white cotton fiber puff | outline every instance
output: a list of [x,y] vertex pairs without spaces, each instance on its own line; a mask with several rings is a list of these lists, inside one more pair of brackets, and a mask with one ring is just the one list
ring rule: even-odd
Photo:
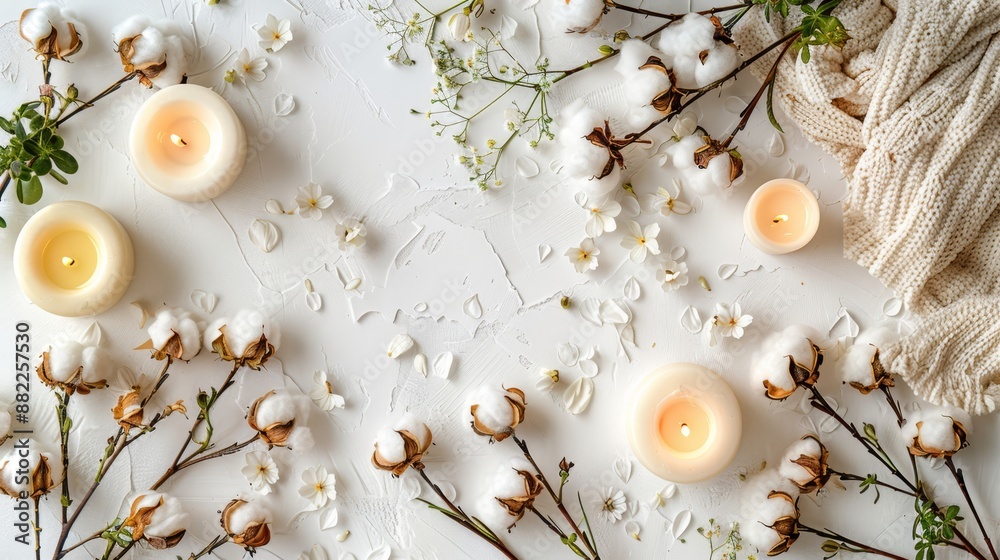
[[682,173],[685,185],[701,195],[708,196],[714,195],[727,196],[732,192],[731,187],[740,184],[746,175],[742,173],[734,182],[730,181],[732,164],[727,154],[721,154],[713,158],[704,169],[697,167],[694,158],[695,151],[707,144],[701,135],[694,134],[683,138],[665,148],[663,164],[670,163]]
[[190,312],[181,308],[165,308],[156,313],[155,319],[148,329],[148,334],[155,349],[162,350],[175,333],[179,336],[183,349],[183,354],[180,359],[189,360],[199,353],[201,349],[202,338],[201,329],[204,325]]
[[582,99],[578,99],[563,109],[555,120],[558,127],[558,140],[561,150],[563,162],[563,172],[570,177],[572,185],[594,198],[604,196],[620,186],[620,169],[616,165],[608,176],[598,179],[609,159],[608,149],[593,144],[585,137],[599,127],[604,128],[605,118],[596,111],[587,106]]
[[301,425],[297,418],[297,423],[289,434],[284,446],[295,455],[300,455],[312,450],[315,446],[315,441],[311,429]]
[[188,70],[188,58],[185,50],[183,32],[180,26],[169,20],[151,22],[147,17],[139,15],[130,18],[113,29],[112,34],[114,42],[118,45],[124,39],[137,37],[132,44],[134,51],[131,60],[133,65],[140,68],[145,65],[166,62],[166,66],[157,76],[150,78],[154,85],[161,88],[181,83]]
[[515,417],[513,408],[506,397],[511,394],[502,389],[487,385],[482,385],[470,394],[465,403],[466,421],[471,424],[473,420],[471,410],[472,405],[478,405],[475,416],[479,423],[489,430],[495,432],[501,432],[509,430],[514,424]]
[[70,30],[70,25],[72,25],[82,44],[81,50],[73,54],[77,55],[81,54],[88,44],[85,26],[78,20],[73,12],[52,2],[45,2],[29,12],[20,23],[20,32],[25,39],[37,46],[40,41],[49,37],[54,29],[56,33],[56,40],[58,51],[65,52],[71,48],[73,40],[73,35]]
[[840,366],[843,381],[847,383],[855,382],[863,386],[871,386],[874,381],[872,374],[872,362],[878,349],[871,343],[856,343],[849,347],[840,360]]
[[[169,495],[156,492],[147,492],[133,498],[131,509],[137,511],[144,508],[156,508],[144,530],[144,534],[148,537],[166,538],[175,535],[181,531],[185,530],[188,517],[182,508],[180,501]],[[157,505],[162,500],[162,504]]]
[[967,434],[972,434],[972,419],[964,410],[954,407],[939,407],[933,406],[911,414],[901,429],[901,434],[905,443],[910,446],[919,434],[920,442],[925,448],[931,448],[946,452],[953,452],[958,451],[954,427],[955,422],[961,423]]
[[83,359],[82,355],[85,347],[81,344],[75,341],[66,341],[52,347],[48,352],[49,362],[49,371],[50,375],[54,381],[65,382],[72,378],[83,365]]
[[234,534],[243,534],[251,524],[269,523],[272,518],[270,510],[260,500],[244,502],[230,511],[227,529]]
[[109,354],[101,348],[94,346],[83,347],[81,354],[81,361],[83,368],[83,382],[94,382],[107,379],[112,378],[114,367],[111,361]]
[[580,33],[585,33],[597,25],[602,17],[606,6],[604,0],[552,0],[546,3],[552,11],[552,22],[559,28],[567,32]]
[[[13,450],[0,461],[0,487],[5,492],[16,495],[21,492],[30,492],[30,474],[34,473],[43,456],[47,461],[51,470],[52,479],[59,481],[59,475],[54,471],[59,465],[54,465],[49,454],[39,452],[35,449],[36,443],[30,441],[26,458],[20,455],[21,451]],[[27,468],[23,470],[21,461],[27,461]],[[25,476],[24,472],[18,473],[19,470],[28,472],[29,476]]]
[[622,45],[618,56],[618,60],[615,65],[615,70],[624,77],[628,77],[638,72],[640,67],[645,64],[650,56],[664,57],[663,53],[656,50],[643,40],[637,39],[628,39]]
[[405,413],[395,425],[395,429],[399,431],[407,431],[417,438],[422,447],[426,447],[430,445],[431,437],[431,433],[427,425],[414,415],[410,413]]
[[380,429],[377,433],[374,442],[380,456],[388,463],[398,463],[404,461],[406,457],[404,442],[402,438],[395,429],[385,426]]
[[268,395],[256,405],[254,418],[258,427],[263,429],[269,426],[285,424],[297,418],[298,408],[296,404],[295,399],[284,390],[277,390],[273,393]]
[[494,531],[498,533],[505,531],[516,521],[515,517],[510,515],[506,508],[493,496],[488,493],[482,496],[476,503],[477,514],[477,518]]
[[671,24],[660,33],[655,45],[666,57],[663,61],[674,70],[679,87],[693,89],[707,85],[725,76],[739,65],[739,55],[736,48],[714,38],[716,28],[707,16],[694,13],[690,13],[679,20]]
[[242,357],[251,344],[259,341],[262,334],[277,349],[280,344],[280,327],[260,311],[245,309],[239,311],[230,319],[220,319],[212,322],[205,330],[205,346],[210,347],[219,336],[224,327],[226,345],[235,357]]
[[767,498],[772,491],[786,492],[794,500],[800,495],[797,489],[775,469],[770,468],[750,478],[745,485],[741,495],[741,518],[740,529],[743,537],[747,542],[762,552],[766,552],[779,542],[780,536],[770,526],[778,519],[795,513],[794,506],[786,500],[779,498]]
[[796,386],[789,373],[789,356],[805,367],[811,367],[813,356],[812,343],[820,344],[821,335],[813,329],[799,325],[792,325],[781,331],[769,334],[761,343],[751,362],[751,378],[753,390],[758,390],[764,387],[763,382],[766,380],[776,387],[790,391]]
[[822,452],[819,441],[810,437],[806,437],[792,444],[785,452],[781,459],[778,467],[780,475],[784,478],[803,486],[813,480],[813,475],[803,467],[793,462],[797,460],[803,455],[807,457],[819,458]]
[[631,130],[636,131],[642,130],[654,121],[666,115],[653,107],[652,100],[671,86],[669,78],[664,72],[651,68],[647,68],[633,73],[625,79],[623,85],[625,101],[627,105],[624,120]]
[[491,497],[498,498],[509,498],[523,496],[525,495],[525,479],[518,471],[525,471],[529,473],[534,473],[534,469],[528,461],[522,457],[513,457],[501,463],[497,470],[490,491]]

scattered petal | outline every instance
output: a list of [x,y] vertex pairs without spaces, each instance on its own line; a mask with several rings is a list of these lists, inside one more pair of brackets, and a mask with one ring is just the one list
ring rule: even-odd
[[145,325],[151,315],[148,310],[141,302],[137,301],[133,301],[129,304],[140,311],[140,320],[139,329],[145,328]]
[[578,205],[582,207],[587,205],[588,201],[588,195],[584,192],[577,192],[574,196],[574,200]]
[[693,515],[690,510],[683,510],[674,518],[671,530],[672,536],[676,539],[680,539],[685,532],[689,527],[691,523]]
[[463,308],[466,314],[474,319],[479,319],[482,317],[483,313],[482,307],[477,294],[475,294],[465,301]]
[[620,334],[619,332],[621,341],[626,342],[634,346],[635,346],[635,339],[634,328],[630,323],[621,328]]
[[268,213],[273,214],[279,215],[286,213],[281,202],[275,199],[269,199],[265,204],[265,209]]
[[672,260],[677,261],[683,259],[686,254],[686,249],[682,246],[675,246],[671,251],[670,256]]
[[401,479],[401,486],[400,495],[401,499],[408,501],[414,500],[420,496],[422,491],[421,485],[415,477],[405,477]]
[[423,313],[427,311],[428,310],[428,306],[427,304],[423,302],[418,302],[420,303],[415,304],[414,309],[417,313]]
[[538,246],[539,263],[541,263],[550,255],[552,250],[550,245],[546,244],[542,244]]
[[362,282],[361,278],[352,278],[345,286],[345,291],[349,291],[348,292],[356,290],[361,286]]
[[568,342],[563,342],[557,348],[557,356],[561,363],[569,367],[571,367],[577,364],[580,356],[578,347],[573,344]]
[[614,300],[607,300],[600,304],[599,311],[601,320],[605,323],[612,324],[624,324],[630,322],[630,313],[623,308],[624,307]]
[[413,347],[414,343],[413,339],[407,333],[400,333],[393,338],[388,347],[387,354],[390,358],[396,359],[407,352]]
[[680,321],[682,326],[692,334],[696,334],[700,332],[704,326],[701,319],[700,312],[692,306],[688,306],[682,314]]
[[584,375],[588,377],[592,377],[596,376],[599,372],[598,367],[595,361],[591,359],[581,359],[579,363],[580,368]]
[[435,376],[445,379],[449,378],[452,371],[454,360],[454,355],[450,352],[443,352],[434,359],[433,366],[433,372]]
[[99,346],[103,337],[102,327],[94,320],[80,338],[79,343],[84,346]]
[[282,93],[277,95],[274,101],[274,108],[276,116],[288,116],[294,109],[296,104],[294,99],[290,94]]
[[613,467],[615,473],[623,483],[627,484],[631,478],[632,468],[632,464],[631,460],[625,457],[623,457],[616,460]]
[[883,306],[883,313],[889,317],[896,317],[901,313],[903,306],[903,301],[899,298],[893,297],[888,299]]
[[567,388],[563,395],[564,404],[568,412],[575,415],[584,412],[588,407],[592,399],[595,388],[593,380],[588,377],[580,377]]
[[305,296],[307,307],[314,312],[318,312],[322,307],[322,300],[321,296],[318,292],[308,291]]
[[768,152],[771,157],[778,157],[784,154],[785,148],[784,141],[781,134],[775,131],[773,134],[768,147]]
[[619,203],[622,209],[621,215],[625,217],[634,218],[639,216],[641,212],[641,207],[638,200],[635,196],[625,195]]
[[859,334],[860,328],[858,324],[848,310],[842,306],[838,311],[838,318],[831,327],[828,333],[829,338],[837,338],[845,336],[851,339],[855,338]]
[[332,507],[327,509],[320,514],[319,521],[321,530],[328,530],[336,527],[339,521],[339,513],[336,507]]
[[535,177],[539,172],[539,167],[535,161],[525,156],[519,156],[515,162],[515,166],[520,176],[527,178]]
[[249,231],[249,235],[251,242],[264,252],[268,253],[275,248],[279,240],[279,236],[277,228],[270,222],[258,219],[251,224]]
[[206,292],[202,290],[194,290],[191,295],[190,298],[193,304],[198,308],[206,313],[210,314],[216,309],[217,299],[215,295]]
[[434,480],[435,483],[440,489],[446,498],[450,501],[456,500],[457,495],[455,487],[450,483],[446,481],[440,480]]
[[584,319],[598,326],[602,326],[603,322],[600,311],[601,305],[600,301],[594,298],[587,298],[581,306],[581,314]]
[[418,353],[414,358],[414,369],[423,376],[426,377],[428,373],[428,363],[427,358],[424,354]]
[[383,544],[373,550],[367,555],[366,560],[388,560],[391,555],[391,550],[387,545]]
[[717,274],[721,279],[725,280],[730,278],[736,273],[738,269],[738,264],[723,264],[719,266]]
[[630,277],[624,285],[623,294],[625,298],[631,301],[636,301],[640,297],[641,291],[639,283],[634,277]]
[[625,526],[625,531],[628,536],[636,540],[636,541],[640,541],[640,528],[639,524],[635,521],[628,521]]

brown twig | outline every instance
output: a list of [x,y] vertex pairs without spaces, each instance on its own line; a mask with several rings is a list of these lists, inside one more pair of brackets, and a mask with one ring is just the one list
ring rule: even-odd
[[41,542],[40,535],[41,531],[40,520],[40,507],[39,509],[40,496],[36,496],[34,499],[34,518],[33,531],[35,535],[35,556],[36,560],[41,560]]
[[535,470],[541,482],[552,498],[559,511],[570,525],[575,533],[580,536],[587,549],[593,557],[594,560],[600,560],[600,556],[587,533],[581,530],[573,517],[569,513],[562,501],[546,478],[544,474],[532,456],[525,441],[513,434],[511,437],[520,449],[525,457]]
[[948,456],[945,460],[946,464],[953,475],[967,503],[982,534],[993,560],[1000,560],[989,535],[986,530],[968,489],[962,470],[956,467],[952,456]]
[[820,537],[836,541],[840,544],[855,548],[866,553],[878,555],[895,560],[909,560],[904,557],[861,543],[845,537],[837,533],[826,530],[819,530],[800,524],[798,526],[800,532],[810,533]]
[[196,560],[211,553],[215,550],[230,541],[228,535],[221,535],[216,537],[200,551],[196,553],[192,553],[188,558],[188,560]]
[[722,144],[723,148],[728,148],[739,132],[745,128],[748,123],[750,118],[764,93],[768,88],[773,87],[773,81],[775,80],[780,62],[800,34],[795,34],[791,38],[787,39],[772,66],[755,95],[752,99],[740,114],[741,118],[727,139]]
[[74,110],[57,120],[53,125],[57,128],[77,114],[88,108],[93,106],[97,102],[118,90],[121,86],[136,77],[138,73],[134,71],[125,75],[101,92],[89,100],[81,102]]
[[[897,486],[875,479],[871,484],[888,489],[901,494],[916,498],[919,497],[917,493],[913,491],[901,488]],[[866,477],[849,473],[840,472],[833,469],[829,469],[829,472],[842,480],[848,481],[863,482],[869,479]]]
[[[683,18],[687,13],[680,14],[676,13],[663,13],[645,9],[640,7],[636,7],[619,4],[611,0],[606,0],[606,5],[611,8],[631,13],[647,16],[667,19],[672,22]],[[732,5],[724,6],[702,11],[697,13],[704,15],[727,12],[747,7],[749,3],[742,3]]]

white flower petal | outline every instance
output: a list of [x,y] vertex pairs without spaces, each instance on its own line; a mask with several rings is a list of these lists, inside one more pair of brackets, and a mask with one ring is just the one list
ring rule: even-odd
[[578,363],[580,354],[579,352],[579,348],[573,344],[568,342],[564,342],[557,346],[557,356],[561,363],[569,367],[576,365]]
[[433,366],[433,371],[435,376],[445,379],[449,378],[453,368],[454,356],[451,352],[443,352],[434,359]]
[[263,220],[257,219],[251,225],[249,231],[249,236],[252,243],[265,253],[268,253],[275,248],[279,240],[278,230],[273,223]]
[[615,473],[623,483],[627,484],[631,478],[632,470],[632,464],[631,460],[625,457],[621,457],[614,462],[613,469]]
[[587,409],[593,397],[595,386],[593,380],[588,377],[580,377],[567,388],[563,395],[564,404],[568,412],[575,415],[582,413]]
[[682,314],[681,319],[681,325],[692,334],[696,334],[702,331],[703,325],[699,311],[692,306],[688,306]]
[[598,326],[602,326],[605,322],[601,318],[601,304],[599,300],[595,298],[587,298],[581,305],[581,314],[584,319]]
[[415,345],[413,340],[407,333],[400,333],[394,337],[388,346],[387,350],[387,354],[390,358],[397,359],[411,349]]
[[426,377],[428,373],[428,361],[425,355],[421,353],[417,353],[414,359],[414,369],[423,376]]

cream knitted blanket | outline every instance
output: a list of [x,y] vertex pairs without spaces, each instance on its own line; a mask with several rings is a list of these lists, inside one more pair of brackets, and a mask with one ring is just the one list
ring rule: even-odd
[[[853,38],[842,50],[816,48],[809,64],[787,57],[779,71],[776,96],[781,107],[800,125],[806,136],[837,158],[849,183],[849,194],[844,203],[844,252],[899,294],[923,320],[915,332],[881,354],[889,370],[901,374],[919,395],[933,402],[960,406],[977,415],[994,411],[1000,397],[1000,35],[1000,0],[844,0],[836,12]],[[737,41],[746,52],[755,52],[786,34],[798,23],[775,18],[766,23],[760,10],[753,10],[737,28]],[[773,57],[755,68],[759,74],[774,61]]]

